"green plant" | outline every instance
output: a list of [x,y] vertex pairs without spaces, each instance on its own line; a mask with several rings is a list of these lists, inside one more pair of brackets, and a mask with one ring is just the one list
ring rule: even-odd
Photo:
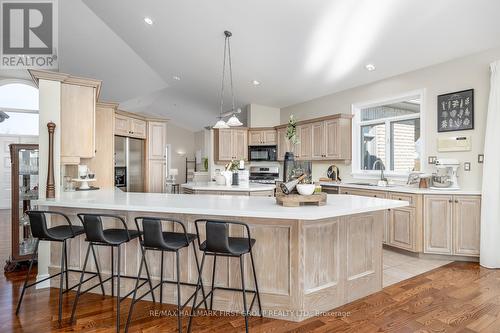
[[291,113],[287,126],[285,136],[289,143],[293,144],[291,145],[296,145],[300,143],[300,141],[298,137],[297,136],[297,131],[296,127],[297,122],[294,117]]
[[239,161],[235,160],[231,160],[225,167],[226,171],[234,171],[238,170],[239,165]]

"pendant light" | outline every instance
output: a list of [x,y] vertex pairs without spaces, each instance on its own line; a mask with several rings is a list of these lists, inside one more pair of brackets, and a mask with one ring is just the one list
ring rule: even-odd
[[[235,98],[233,82],[232,69],[231,51],[230,44],[230,38],[233,34],[229,31],[224,31],[225,38],[224,51],[223,65],[222,78],[221,90],[220,103],[220,110],[219,119],[216,123],[213,128],[217,129],[241,126],[243,125],[236,115],[237,110],[235,108]],[[226,54],[228,59],[229,67],[230,85],[231,89],[232,103],[232,108],[231,110],[232,114],[227,123],[223,120],[224,117],[223,113],[224,97],[225,75],[226,69]]]

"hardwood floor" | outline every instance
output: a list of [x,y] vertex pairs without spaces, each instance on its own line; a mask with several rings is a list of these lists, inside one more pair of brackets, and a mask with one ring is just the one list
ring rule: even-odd
[[[250,321],[251,332],[429,332],[496,333],[500,332],[500,270],[491,270],[482,268],[476,263],[454,262],[410,279],[390,286],[377,293],[336,309],[328,315],[311,318],[300,323],[254,317]],[[16,304],[24,276],[22,273],[13,273],[0,278],[0,332],[114,332],[114,299],[110,297],[103,298],[95,294],[87,294],[82,297],[78,308],[76,325],[72,326],[67,324],[71,309],[74,293],[64,298],[64,324],[62,328],[57,328],[57,289],[43,290],[30,290],[25,298],[19,317],[14,314]],[[176,317],[155,316],[155,310],[175,310],[172,306],[141,302],[136,305],[131,332],[176,332]],[[193,332],[244,332],[244,322],[241,316],[207,316],[195,318]],[[129,303],[127,299],[122,306],[123,323],[127,317]]]

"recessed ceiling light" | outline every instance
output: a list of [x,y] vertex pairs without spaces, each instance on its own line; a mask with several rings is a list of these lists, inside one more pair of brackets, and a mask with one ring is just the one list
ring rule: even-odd
[[260,82],[257,80],[253,80],[252,83],[255,87],[256,86],[260,85]]
[[146,24],[151,25],[153,24],[153,20],[150,18],[149,17],[145,17],[144,20]]
[[180,81],[182,79],[178,76],[173,76],[172,78],[177,81]]
[[375,65],[371,64],[368,64],[364,67],[369,71],[374,71],[376,69]]

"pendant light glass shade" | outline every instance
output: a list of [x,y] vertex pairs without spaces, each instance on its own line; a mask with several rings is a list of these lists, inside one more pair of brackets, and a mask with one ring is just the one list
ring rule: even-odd
[[213,127],[215,129],[225,129],[229,128],[228,124],[222,119],[219,119]]
[[242,126],[243,124],[236,116],[234,113],[228,120],[227,123],[228,126],[233,127]]

